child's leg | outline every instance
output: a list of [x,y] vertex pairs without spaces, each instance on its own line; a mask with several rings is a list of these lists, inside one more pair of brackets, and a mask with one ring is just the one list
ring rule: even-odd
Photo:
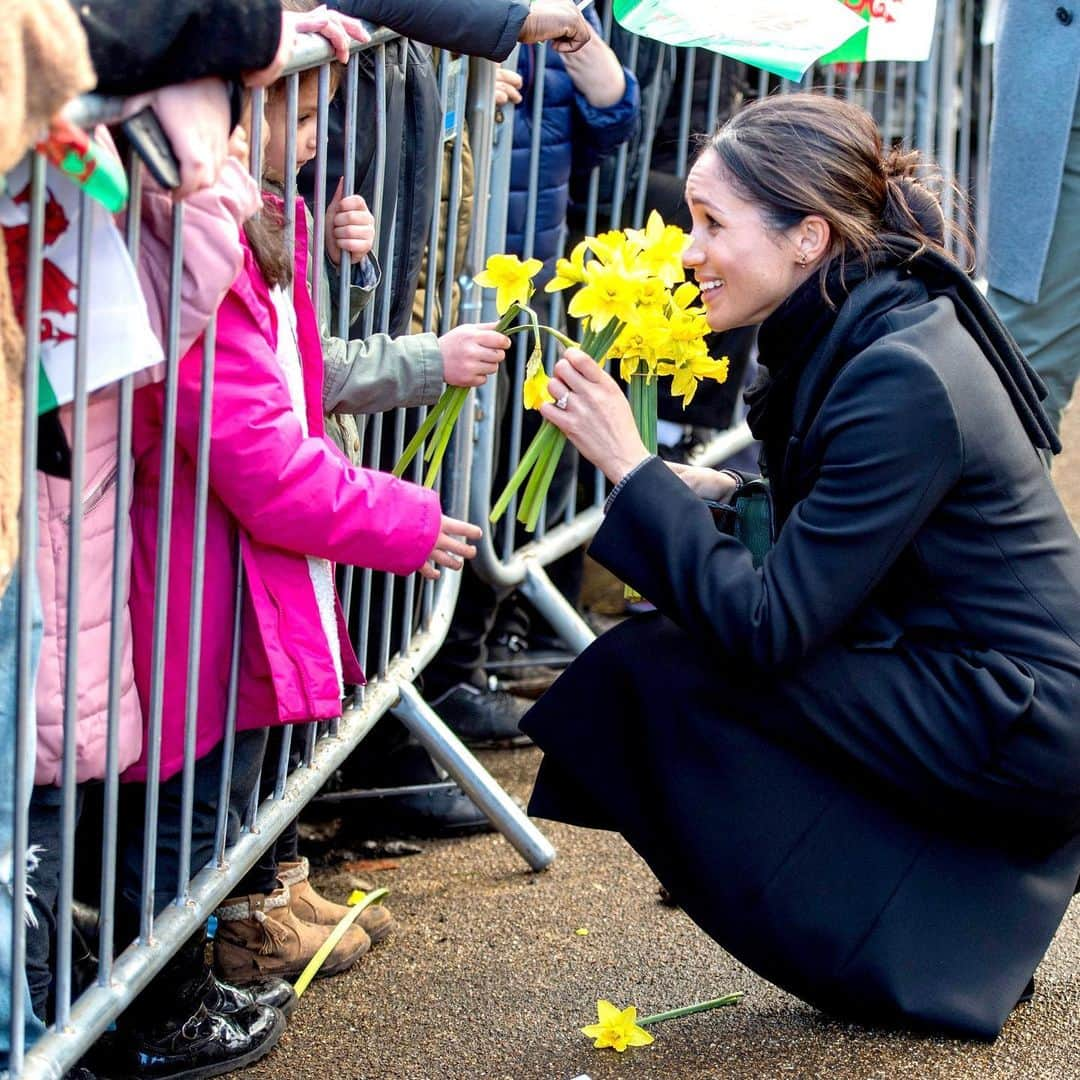
[[[29,844],[38,862],[30,880],[34,894],[28,899],[35,919],[26,926],[26,974],[35,1014],[46,1024],[52,1020],[52,995],[55,958],[52,954],[56,935],[56,917],[61,871],[62,789],[49,785],[40,785],[33,788],[29,817]],[[83,785],[79,785],[76,794],[76,822],[81,815],[84,793]]]

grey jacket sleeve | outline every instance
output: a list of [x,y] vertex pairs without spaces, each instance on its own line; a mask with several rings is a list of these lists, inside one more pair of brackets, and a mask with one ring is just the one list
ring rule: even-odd
[[[336,323],[336,291],[330,287],[331,273],[322,275],[319,325],[324,359],[323,392],[323,413],[378,413],[396,408],[434,404],[443,390],[443,360],[437,337],[433,334],[408,335],[395,339],[385,334],[375,334],[365,339],[345,340],[330,333],[331,320]],[[350,324],[370,300],[374,287],[351,285],[350,290]],[[313,218],[305,206],[309,243],[308,284],[310,289],[312,277],[312,259],[317,253],[313,238]],[[372,268],[378,274],[378,267],[375,263]]]
[[325,413],[377,413],[395,408],[434,404],[443,390],[443,361],[436,334],[422,333],[393,338],[385,334],[375,334],[365,339],[345,341],[335,337],[323,337],[324,361],[323,404]]
[[395,31],[400,34],[439,48],[497,61],[503,61],[513,49],[528,12],[528,3],[523,0],[446,0],[418,3],[414,0],[330,0],[330,5],[349,15],[362,18]]

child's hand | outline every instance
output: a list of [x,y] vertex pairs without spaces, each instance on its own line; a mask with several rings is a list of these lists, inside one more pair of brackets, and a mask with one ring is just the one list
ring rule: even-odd
[[476,548],[466,541],[479,539],[482,535],[482,531],[478,526],[443,515],[440,532],[429,558],[420,569],[421,576],[434,581],[440,577],[439,565],[451,569],[461,569],[465,559],[472,559],[476,554]]
[[375,221],[363,197],[358,194],[342,197],[344,178],[339,183],[326,213],[326,251],[335,266],[340,264],[342,250],[346,251],[354,261],[362,259],[373,249],[375,237]]
[[454,328],[438,339],[443,358],[444,372],[444,381],[449,385],[461,387],[477,387],[483,385],[489,375],[494,374],[505,357],[505,350],[510,348],[511,343],[508,337],[494,329],[497,324],[493,322],[482,324],[464,324]]
[[495,88],[495,107],[501,107],[509,102],[520,104],[522,100],[521,89],[523,85],[522,77],[515,71],[500,67],[496,69]]

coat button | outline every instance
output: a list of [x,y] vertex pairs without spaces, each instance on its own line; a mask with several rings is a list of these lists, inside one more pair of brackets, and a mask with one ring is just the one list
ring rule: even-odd
[[361,444],[359,438],[354,437],[352,445],[353,452],[356,453],[360,452]]
[[1059,6],[1055,12],[1056,17],[1061,24],[1067,26],[1071,24],[1073,20],[1073,12],[1063,6]]

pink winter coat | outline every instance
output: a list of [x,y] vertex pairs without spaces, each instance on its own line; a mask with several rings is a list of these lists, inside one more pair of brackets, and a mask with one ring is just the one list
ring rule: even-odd
[[[118,391],[115,385],[94,393],[88,402],[80,591],[76,725],[76,777],[79,782],[104,777],[105,767],[117,480]],[[71,481],[38,474],[39,538],[37,564],[44,611],[44,632],[36,691],[38,733],[35,784],[61,784],[67,631],[68,561],[71,509]],[[260,206],[259,189],[244,169],[231,159],[225,166],[216,185],[185,199],[183,228],[185,260],[181,284],[180,345],[185,350],[201,335],[208,321],[243,264],[244,253],[236,228]],[[171,245],[170,199],[162,193],[144,189],[138,274],[154,330],[162,336],[167,319],[168,255]],[[134,680],[129,612],[126,604],[120,614],[123,651],[119,674],[120,697],[118,719],[119,768],[124,769],[137,760],[142,748],[142,716]],[[72,407],[60,410],[61,422],[70,441]],[[147,381],[151,373],[139,372],[135,381]]]
[[[244,729],[339,716],[340,690],[309,573],[306,555],[402,574],[418,570],[432,550],[442,522],[436,493],[378,472],[354,467],[323,435],[321,341],[310,298],[304,286],[307,248],[302,204],[297,203],[295,303],[309,435],[304,437],[276,353],[278,326],[269,292],[250,251],[245,249],[245,268],[218,309],[200,653],[196,717],[196,758],[207,754],[223,737],[232,646],[238,546],[245,574],[237,726]],[[161,779],[168,779],[182,767],[195,506],[195,466],[203,350],[201,341],[181,360],[163,690]],[[157,511],[161,476],[163,389],[154,385],[136,393],[134,440],[136,467],[132,512],[133,548],[131,612],[135,647],[135,675],[144,710],[149,704]],[[350,683],[364,680],[350,646],[338,606],[343,677]],[[147,774],[146,752],[123,779],[144,780]]]

